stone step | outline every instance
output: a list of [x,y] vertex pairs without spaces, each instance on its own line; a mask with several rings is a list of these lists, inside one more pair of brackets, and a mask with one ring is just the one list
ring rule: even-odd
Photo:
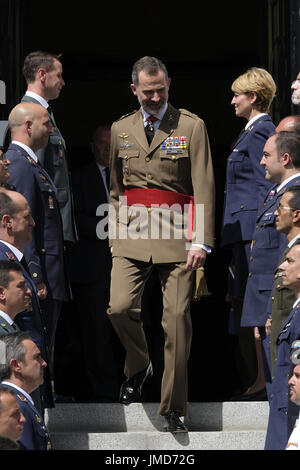
[[80,450],[123,451],[151,451],[162,450],[187,452],[185,451],[218,450],[264,450],[265,431],[260,431],[243,431],[201,432],[190,432],[186,434],[173,435],[169,433],[156,431],[148,432],[143,431],[139,432],[97,433],[90,433],[78,432],[64,433],[60,432],[51,434],[51,438],[54,450]]
[[183,451],[196,450],[263,450],[268,418],[268,402],[227,402],[221,403],[214,402],[210,403],[189,403],[188,408],[188,414],[184,420],[189,429],[189,433],[173,435],[167,432],[163,432],[165,419],[157,414],[158,403],[135,403],[127,407],[118,403],[76,404],[57,404],[55,408],[46,410],[45,419],[51,435],[54,450],[120,450],[124,451],[133,450],[179,450]]
[[[165,421],[163,417],[157,414],[158,403],[136,403],[126,406],[116,403],[78,404],[57,404],[55,408],[46,410],[45,419],[50,432],[60,432],[109,433],[162,431]],[[268,402],[234,402],[188,403],[188,413],[184,420],[191,432],[224,431],[235,431],[266,430],[268,415]]]

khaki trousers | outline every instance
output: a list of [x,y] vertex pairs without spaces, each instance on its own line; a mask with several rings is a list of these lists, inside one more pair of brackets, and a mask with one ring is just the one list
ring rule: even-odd
[[161,390],[161,402],[158,413],[164,415],[169,411],[178,411],[182,416],[186,415],[187,394],[188,390],[187,381],[187,365],[190,349],[192,334],[192,325],[190,315],[190,304],[193,288],[194,272],[186,272],[184,263],[169,263],[155,264],[119,257],[113,257],[113,263],[111,277],[111,284],[110,303],[107,313],[126,351],[124,374],[130,378],[147,367],[149,362],[148,350],[142,323],[140,317],[142,296],[145,284],[155,266],[160,279],[163,296],[163,306],[162,325],[165,337],[164,352],[164,369]]

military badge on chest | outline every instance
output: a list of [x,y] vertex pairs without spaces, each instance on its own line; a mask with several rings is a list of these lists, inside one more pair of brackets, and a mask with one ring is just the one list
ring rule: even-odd
[[161,145],[161,150],[166,150],[167,155],[168,154],[179,154],[183,153],[183,150],[187,148],[187,141],[186,136],[181,136],[179,137],[175,136],[173,137],[168,137]]
[[121,138],[120,149],[125,149],[129,148],[133,146],[134,145],[127,140],[129,136],[124,132],[123,133],[119,135],[120,140]]

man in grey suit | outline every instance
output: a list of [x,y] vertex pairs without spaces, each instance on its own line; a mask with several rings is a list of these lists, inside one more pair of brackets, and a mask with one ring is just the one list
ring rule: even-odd
[[16,262],[8,260],[0,260],[0,337],[8,334],[15,333],[20,330],[14,320],[17,314],[28,309],[30,306],[31,292],[27,285],[20,266]]
[[37,156],[41,165],[45,169],[57,188],[57,197],[62,218],[64,241],[73,242],[77,239],[74,217],[71,186],[67,157],[66,145],[64,139],[56,125],[52,110],[49,106],[48,102],[58,98],[61,90],[65,83],[62,76],[63,70],[59,55],[41,51],[30,52],[25,59],[23,66],[23,72],[27,85],[27,90],[22,99],[23,102],[33,102],[38,103],[45,107],[48,111],[53,125],[53,130],[49,138],[48,145],[37,152]]

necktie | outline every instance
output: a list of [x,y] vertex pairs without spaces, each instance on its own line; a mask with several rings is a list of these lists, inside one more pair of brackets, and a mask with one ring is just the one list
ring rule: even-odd
[[149,146],[150,145],[154,136],[154,128],[153,123],[159,119],[154,116],[151,115],[146,119],[147,123],[145,127],[145,131],[148,142]]

